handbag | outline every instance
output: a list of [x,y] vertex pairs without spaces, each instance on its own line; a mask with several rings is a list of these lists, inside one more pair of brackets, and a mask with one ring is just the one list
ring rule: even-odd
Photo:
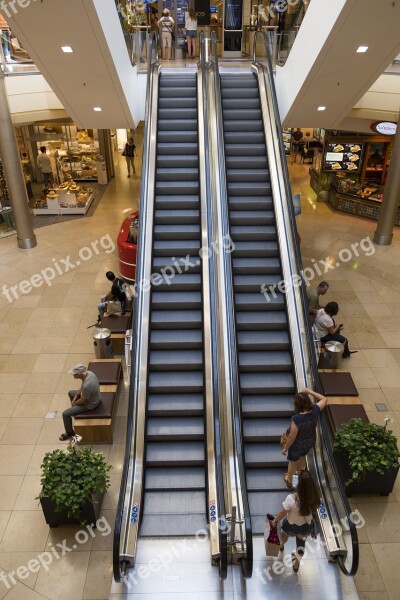
[[279,553],[280,549],[280,542],[279,537],[277,531],[277,526],[273,526],[271,522],[267,517],[265,521],[264,536],[265,552],[268,557],[277,557]]
[[286,444],[290,431],[290,426],[288,429],[283,432],[281,436],[280,441],[281,448],[283,448]]
[[126,151],[124,150],[123,149],[122,156],[126,156]]

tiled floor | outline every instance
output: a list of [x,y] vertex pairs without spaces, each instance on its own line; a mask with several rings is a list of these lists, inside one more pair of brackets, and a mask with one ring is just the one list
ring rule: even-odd
[[[87,362],[93,355],[91,331],[85,328],[95,321],[98,298],[109,288],[104,273],[110,269],[117,271],[116,252],[108,253],[103,251],[53,281],[52,285],[39,287],[10,304],[4,296],[0,296],[0,566],[7,574],[63,540],[73,544],[70,528],[49,529],[35,500],[40,488],[40,465],[45,452],[65,445],[57,439],[63,429],[60,414],[67,403],[66,392],[74,385],[66,370],[78,362]],[[360,350],[347,362],[371,421],[382,423],[387,414],[393,417],[393,430],[400,436],[400,323],[397,319],[400,315],[400,231],[396,230],[392,246],[374,248],[364,241],[364,247],[372,256],[360,251],[358,256],[314,280],[327,279],[331,284],[326,300],[338,300],[341,312],[340,316],[352,348]],[[19,250],[13,237],[0,240],[0,290],[4,284],[9,287],[71,255],[71,261],[77,261],[79,249],[108,235],[115,241],[122,218],[137,206],[139,176],[127,180],[124,163],[121,158],[117,171],[93,217],[37,229],[38,247],[30,251]],[[0,585],[0,599],[15,600],[107,600],[110,590],[112,535],[100,534],[53,563],[48,570],[42,569],[13,585],[9,575]],[[361,600],[399,600],[397,560],[400,548],[400,480],[390,498],[372,497],[356,498],[351,502],[360,509],[366,523],[360,534],[361,564],[356,580]],[[375,223],[333,213],[327,205],[318,203],[308,184],[307,168],[298,164],[290,167],[293,190],[302,194],[302,213],[298,218],[305,266],[328,257],[331,264],[338,262],[341,250],[362,239],[374,235]],[[113,467],[112,486],[104,501],[103,512],[109,524],[113,525],[122,464],[127,393],[126,389],[120,401],[114,445],[99,447]],[[46,410],[58,411],[55,420],[43,420]],[[386,403],[388,411],[383,413],[376,411],[376,402]]]

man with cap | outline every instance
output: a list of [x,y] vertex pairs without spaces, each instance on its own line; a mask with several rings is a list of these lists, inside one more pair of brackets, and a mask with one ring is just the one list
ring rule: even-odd
[[65,410],[62,415],[65,429],[65,433],[61,434],[59,438],[60,441],[65,441],[71,438],[75,435],[72,424],[72,416],[86,411],[95,409],[99,404],[101,399],[100,392],[100,385],[97,376],[92,372],[87,370],[83,364],[77,364],[67,374],[73,375],[74,379],[78,379],[82,381],[80,390],[72,390],[68,392],[71,403],[71,407]]

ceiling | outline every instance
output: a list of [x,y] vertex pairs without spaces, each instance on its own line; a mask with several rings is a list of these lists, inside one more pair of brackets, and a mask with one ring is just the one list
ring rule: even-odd
[[[397,119],[400,102],[400,79],[396,75],[380,78],[383,72],[400,51],[400,0],[336,0],[335,4],[327,5],[327,0],[312,0],[285,66],[277,69],[278,99],[280,95],[284,109],[281,115],[284,127],[304,126],[340,129],[351,117],[352,127],[356,127],[355,120],[359,118],[369,122],[376,119],[385,114],[385,119]],[[287,89],[297,77],[298,83],[297,88],[289,101]],[[368,46],[368,52],[357,54],[356,49],[362,45]],[[317,111],[318,106],[325,106],[327,110]],[[387,91],[385,86],[389,86],[392,91]]]
[[[18,12],[7,20],[10,26],[24,46],[68,113],[78,126],[92,128],[133,127],[135,120],[134,95],[132,91],[137,69],[131,66],[115,3],[111,0],[42,0],[39,2],[31,2],[24,8],[19,7]],[[75,52],[66,55],[60,50],[63,45],[71,46]],[[93,107],[102,107],[102,112],[94,112]],[[127,97],[128,88],[131,98]]]

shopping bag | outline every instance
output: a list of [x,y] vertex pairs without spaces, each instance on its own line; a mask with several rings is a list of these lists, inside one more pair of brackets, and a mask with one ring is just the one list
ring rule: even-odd
[[280,547],[280,542],[277,531],[277,526],[272,526],[271,522],[266,517],[265,523],[264,534],[265,552],[268,557],[277,557],[279,553]]
[[118,300],[107,301],[107,309],[105,315],[106,316],[108,317],[113,315],[117,316],[121,316],[122,314],[122,309],[121,302]]

